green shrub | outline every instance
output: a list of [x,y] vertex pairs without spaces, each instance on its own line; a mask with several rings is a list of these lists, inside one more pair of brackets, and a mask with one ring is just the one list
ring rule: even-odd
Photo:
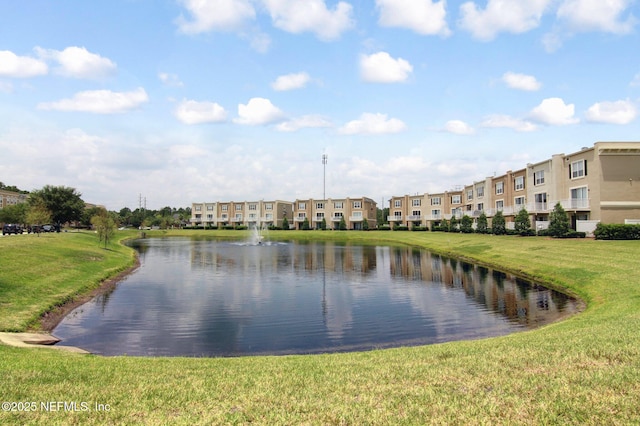
[[391,229],[390,225],[386,224],[380,225],[377,229],[381,231],[390,231]]
[[598,223],[594,232],[595,238],[601,240],[631,240],[640,239],[640,225],[632,224],[606,224]]
[[428,231],[428,228],[425,226],[414,226],[410,229],[413,231]]
[[395,225],[393,229],[395,230],[393,231],[408,231],[409,229],[407,225]]

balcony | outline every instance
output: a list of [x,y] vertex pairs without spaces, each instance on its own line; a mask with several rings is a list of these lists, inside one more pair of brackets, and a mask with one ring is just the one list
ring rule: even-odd
[[343,216],[333,216],[332,218],[331,216],[331,221],[334,222],[340,222],[343,218]]
[[590,210],[590,204],[589,199],[570,199],[566,200],[561,200],[560,203],[562,207],[566,210]]
[[326,220],[324,216],[317,216],[313,218],[313,222],[323,222],[321,221]]
[[390,222],[401,222],[402,220],[402,216],[397,216],[393,215],[395,216],[387,216],[387,221]]
[[406,215],[406,220],[409,221],[421,221],[423,217],[422,215],[408,215],[407,217]]
[[307,219],[306,216],[298,216],[293,218],[294,222],[304,222],[305,219]]
[[363,216],[349,216],[349,221],[352,222],[362,222],[364,218]]

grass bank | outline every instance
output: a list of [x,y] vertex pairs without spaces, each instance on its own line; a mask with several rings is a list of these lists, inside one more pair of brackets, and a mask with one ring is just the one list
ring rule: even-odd
[[[357,353],[298,356],[201,359],[84,356],[40,349],[23,349],[0,346],[0,396],[3,401],[38,403],[35,412],[0,412],[0,423],[99,424],[422,424],[639,424],[640,420],[640,245],[637,241],[562,240],[435,233],[393,232],[311,232],[271,232],[269,238],[316,238],[387,244],[409,244],[463,257],[506,270],[522,273],[578,295],[589,303],[587,309],[579,315],[540,329],[491,339]],[[5,271],[8,247],[19,240],[0,238],[0,306],[4,328],[19,329],[35,324],[31,315],[55,304],[55,291],[41,292],[47,280],[41,276],[46,272],[58,283],[65,282],[66,267],[51,275],[33,262],[23,262],[23,267]],[[80,272],[66,291],[77,292],[131,263],[130,252],[115,245],[106,255],[89,236],[73,237],[70,233],[51,236],[51,263],[67,262],[56,247],[69,245],[74,237],[75,256],[86,258],[83,264],[101,264],[105,267]],[[47,401],[76,402],[77,410],[45,411]],[[207,235],[239,236],[231,231],[207,231]],[[36,244],[29,249],[22,248],[24,255],[42,249]],[[93,250],[104,255],[103,260],[91,260]],[[15,296],[24,300],[19,303],[11,302]]]

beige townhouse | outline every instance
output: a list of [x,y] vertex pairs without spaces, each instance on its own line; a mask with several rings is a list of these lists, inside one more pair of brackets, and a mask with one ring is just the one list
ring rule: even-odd
[[279,200],[267,201],[261,200],[259,201],[248,201],[236,202],[232,201],[224,202],[214,202],[192,203],[192,213],[190,223],[194,226],[213,227],[236,226],[243,226],[263,228],[271,226],[282,227],[284,216],[290,221],[293,208],[292,203],[287,201]]
[[377,227],[377,203],[373,200],[367,197],[348,198],[333,199],[331,198],[318,200],[312,199],[299,199],[294,202],[293,222],[295,229],[303,229],[305,220],[311,229],[321,229],[323,222],[327,229],[340,229],[340,223],[344,220],[347,229],[358,230],[368,228],[372,229]]

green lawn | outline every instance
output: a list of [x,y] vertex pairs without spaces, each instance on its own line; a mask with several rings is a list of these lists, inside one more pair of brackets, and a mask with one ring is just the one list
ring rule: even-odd
[[[226,358],[154,358],[86,356],[43,349],[21,349],[0,345],[0,394],[2,401],[37,402],[36,412],[0,412],[0,424],[357,424],[640,424],[640,241],[565,240],[417,232],[270,232],[269,238],[325,238],[384,244],[410,244],[461,257],[534,278],[578,296],[589,304],[584,313],[537,330],[491,339],[357,353],[298,356]],[[0,329],[21,330],[38,325],[37,315],[80,291],[84,291],[132,263],[131,252],[115,244],[108,251],[100,248],[94,234],[66,233],[56,235],[0,237]],[[44,411],[46,401],[77,402],[78,411]],[[206,231],[206,235],[240,236],[236,231]],[[108,404],[109,411],[95,411],[95,404]]]

